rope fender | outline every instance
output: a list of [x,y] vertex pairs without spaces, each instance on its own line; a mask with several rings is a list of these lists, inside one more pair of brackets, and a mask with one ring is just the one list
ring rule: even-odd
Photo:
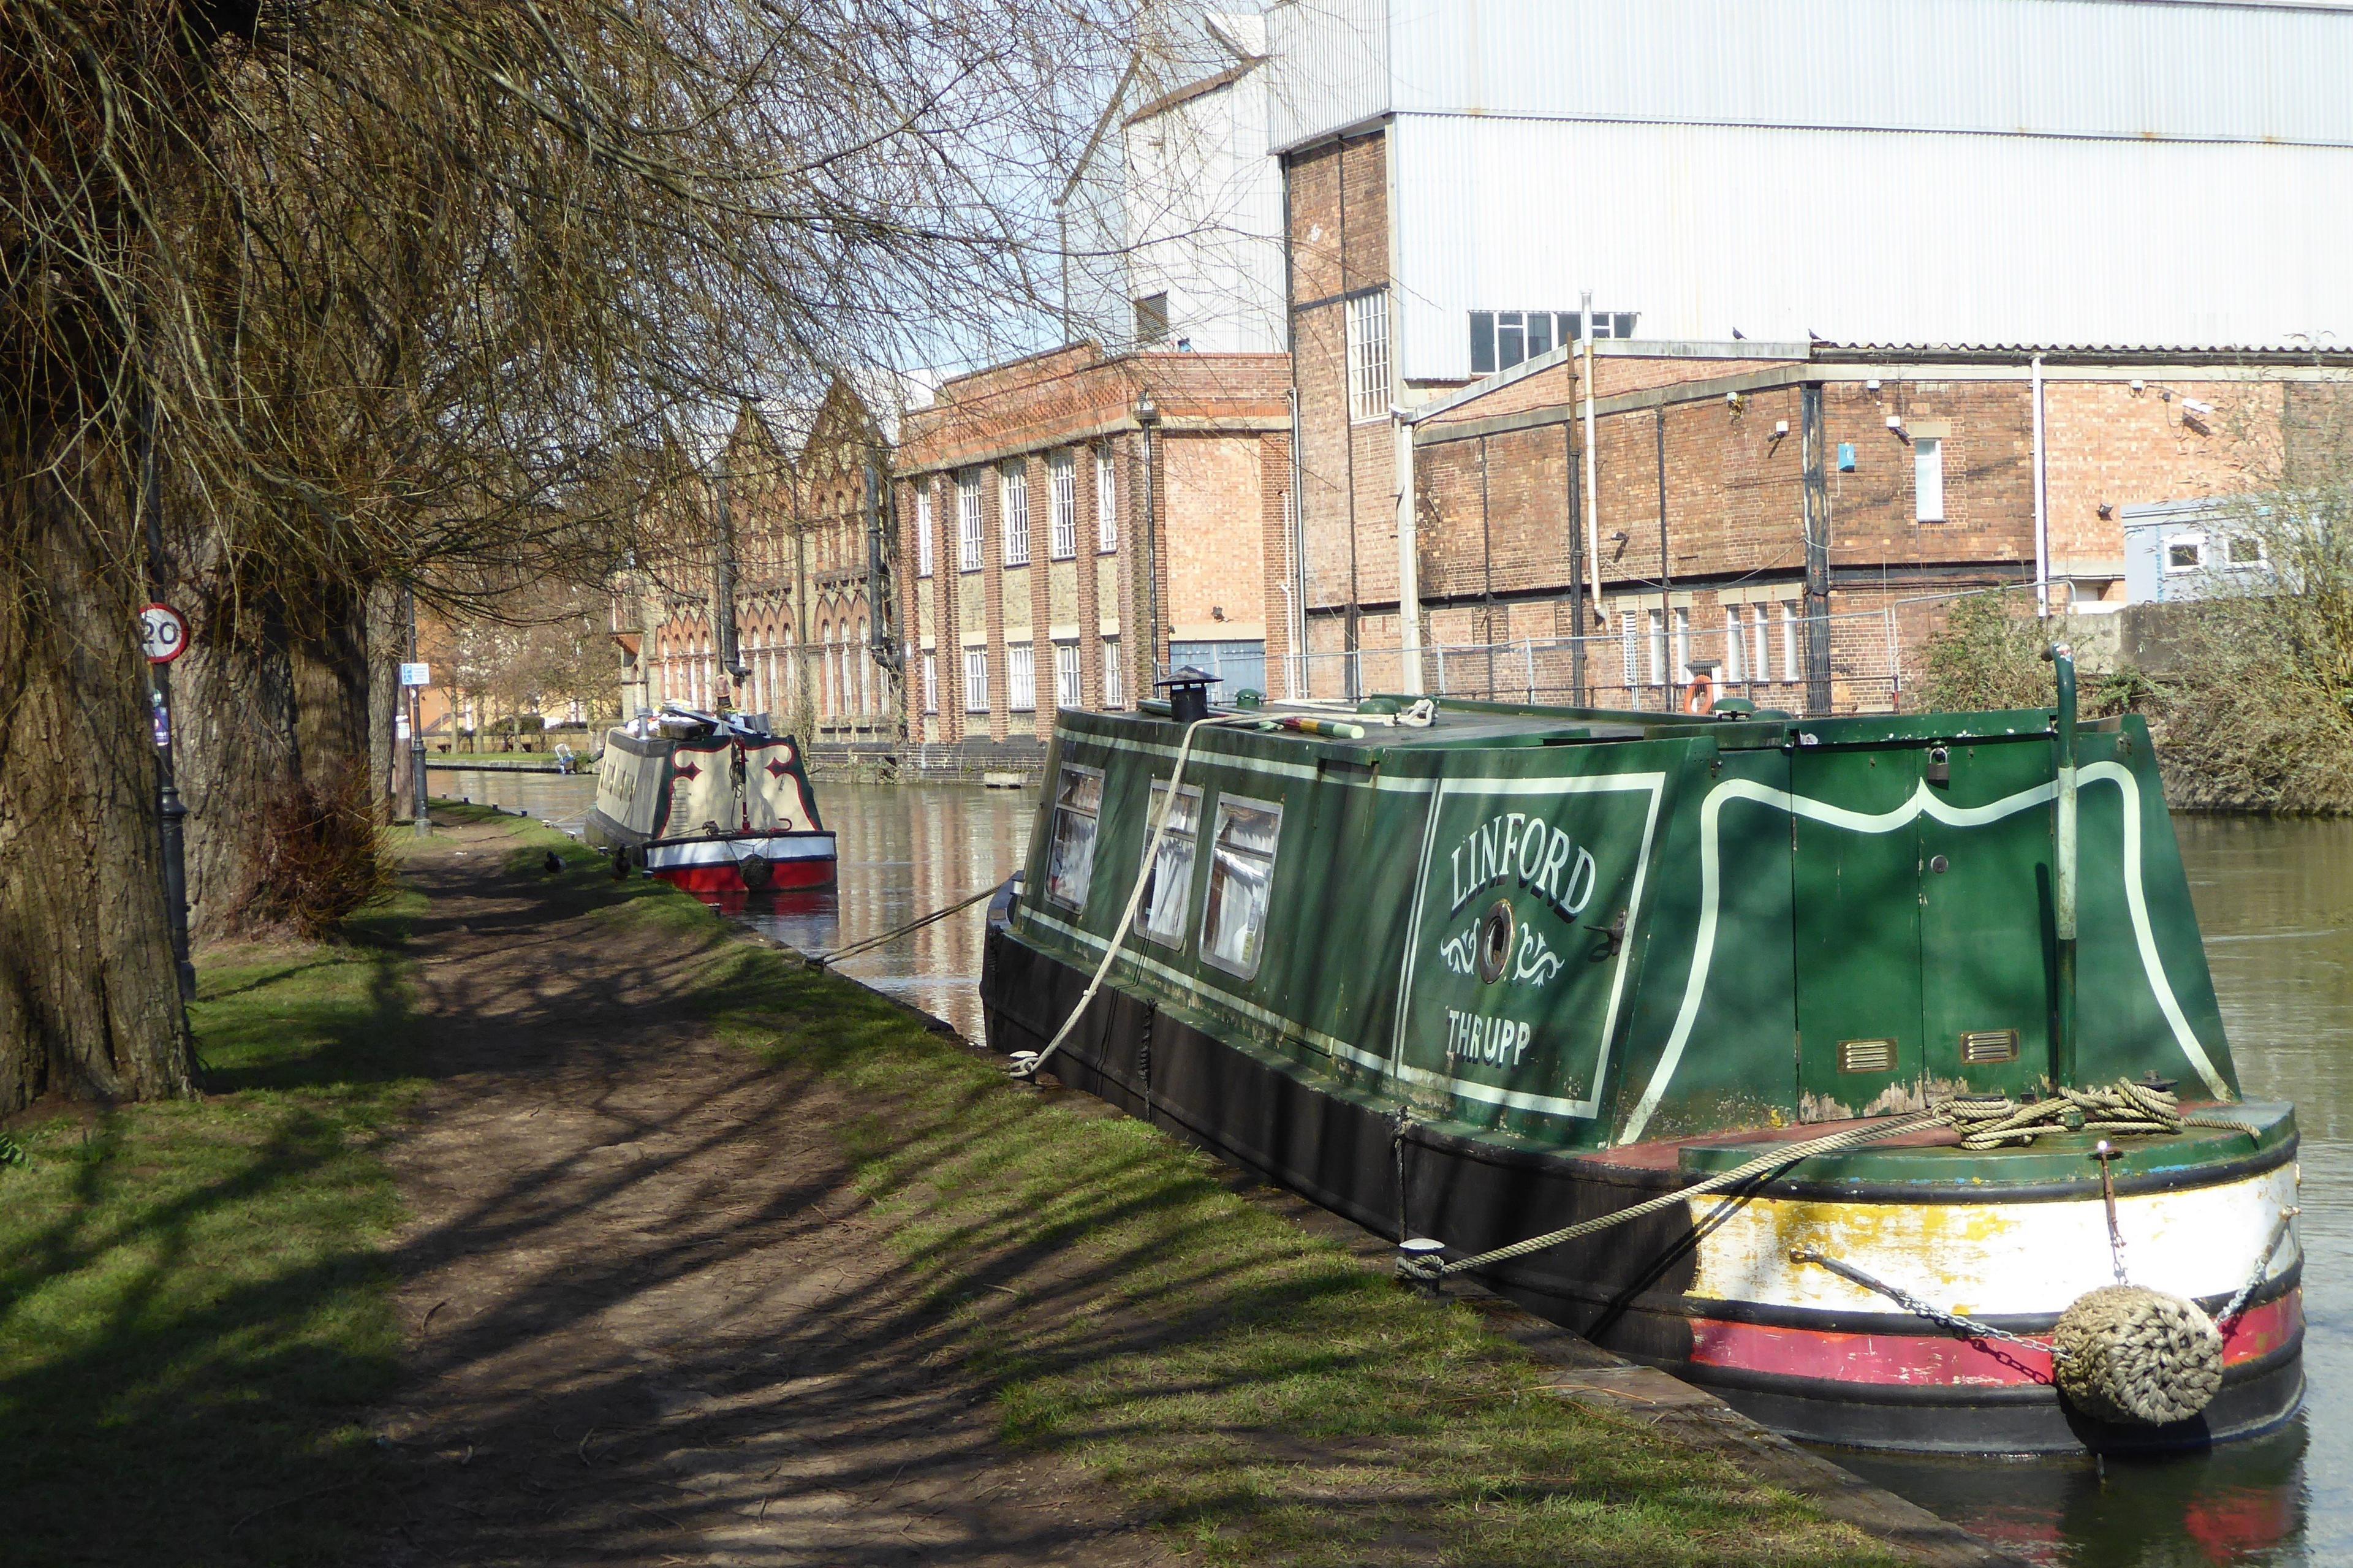
[[2202,1412],[2221,1387],[2224,1341],[2211,1320],[2193,1302],[2139,1286],[2122,1284],[2094,1288],[2069,1306],[2051,1336],[2056,1384],[2071,1404],[2087,1415],[2118,1425],[2163,1426],[2188,1419]]

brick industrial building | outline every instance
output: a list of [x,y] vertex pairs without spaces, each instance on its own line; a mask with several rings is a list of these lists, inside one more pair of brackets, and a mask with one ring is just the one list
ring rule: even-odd
[[[1083,343],[944,383],[930,406],[909,413],[899,453],[896,508],[905,537],[901,578],[908,662],[908,736],[929,745],[1037,741],[1050,732],[1055,706],[1129,707],[1151,687],[1154,659],[1218,666],[1234,687],[1262,686],[1271,637],[1263,605],[1280,595],[1290,570],[1288,362],[1282,355],[1145,352],[1112,356]],[[1286,649],[1276,634],[1270,651],[1279,662]]]
[[614,637],[621,650],[624,711],[674,703],[708,710],[728,695],[717,607],[723,544],[744,679],[731,693],[737,705],[796,728],[815,744],[895,743],[901,737],[892,580],[897,541],[886,507],[892,416],[877,413],[846,379],[837,379],[793,446],[755,409],[740,416],[711,471],[669,488],[653,503],[669,514],[667,547],[621,574],[614,585]]
[[[2315,348],[2353,314],[2342,217],[2319,196],[2353,178],[2353,110],[2325,82],[2353,61],[2353,12],[2253,6],[1946,0],[1934,14],[1863,0],[1803,0],[1771,7],[1699,0],[1429,7],[1379,0],[1269,6],[1270,150],[1281,167],[1300,472],[1295,684],[1321,692],[1440,679],[1430,638],[1480,643],[1634,628],[1640,686],[1648,683],[1650,626],[1626,595],[1643,585],[1672,644],[1679,609],[1700,637],[1735,604],[1832,614],[1882,595],[2017,580],[2042,564],[2083,606],[2105,604],[2123,574],[2122,509],[2244,488],[2247,452],[2217,456],[2229,421],[2180,421],[2189,403],[2261,411],[2345,366]],[[1561,343],[1595,341],[1601,604],[1579,605],[1567,588],[1574,384]],[[2042,343],[2048,548],[2034,551],[2031,381]],[[1798,692],[1849,704],[1889,700],[1807,662],[1801,634]],[[1941,464],[1944,519],[1916,522],[1915,485]],[[1803,494],[1808,409],[1817,417],[1816,528]],[[1887,353],[1835,344],[1959,345]]]
[[[1846,350],[1814,344],[1634,342],[1595,342],[1591,358],[1561,347],[1416,411],[1411,428],[1415,554],[1426,628],[1422,677],[1434,689],[1653,709],[1679,700],[1696,663],[1759,704],[1814,711],[1902,706],[1906,660],[1956,593],[2010,586],[2031,597],[2042,584],[2055,611],[2094,615],[2120,607],[2126,595],[2122,514],[2170,498],[2228,497],[2296,468],[2299,447],[2340,426],[2348,363],[2340,356],[2239,355],[2239,363],[2158,353],[1976,353]],[[1309,661],[1320,689],[1356,683],[1394,688],[1403,676],[1394,653]]]

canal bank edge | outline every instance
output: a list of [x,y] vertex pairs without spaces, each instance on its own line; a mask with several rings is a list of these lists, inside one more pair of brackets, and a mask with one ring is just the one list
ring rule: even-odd
[[[1825,1518],[1860,1531],[1907,1562],[1944,1568],[2011,1568],[2019,1559],[1754,1423],[1714,1396],[1660,1372],[1620,1359],[1477,1287],[1463,1285],[1450,1291],[1483,1331],[1519,1348],[1543,1369],[1542,1393],[1581,1405],[1609,1426],[1649,1434],[1683,1450],[1721,1458],[1753,1482],[1803,1499]],[[1243,1201],[1346,1253],[1369,1274],[1387,1275],[1391,1263],[1388,1241],[1229,1166],[1217,1165],[1217,1180]],[[944,1020],[848,974],[833,974],[934,1036],[945,1037],[971,1053],[983,1051]],[[712,912],[712,925],[735,942],[810,968],[808,958],[781,942],[723,921]],[[1121,1121],[1119,1113],[1088,1097],[1050,1089],[1060,1108],[1087,1120]],[[504,825],[525,846],[567,843],[563,836],[534,822],[518,818]]]

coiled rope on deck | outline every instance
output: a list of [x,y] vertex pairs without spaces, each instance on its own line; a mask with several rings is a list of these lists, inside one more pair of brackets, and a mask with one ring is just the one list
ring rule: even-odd
[[2245,1122],[2222,1118],[2183,1115],[2176,1094],[2161,1084],[2120,1080],[2113,1085],[2084,1089],[2058,1087],[2051,1098],[2022,1103],[2000,1095],[1963,1095],[1940,1103],[1939,1109],[1960,1137],[1964,1150],[1981,1151],[2015,1144],[2024,1145],[2045,1134],[2063,1131],[2126,1136],[2179,1132],[2187,1126],[2204,1126],[2260,1136]]

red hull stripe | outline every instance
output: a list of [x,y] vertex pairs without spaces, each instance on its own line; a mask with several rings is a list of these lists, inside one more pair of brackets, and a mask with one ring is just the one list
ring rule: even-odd
[[[2008,1342],[1967,1342],[1943,1333],[1918,1335],[1838,1332],[1701,1319],[1694,1321],[1693,1366],[1760,1373],[1810,1381],[1908,1386],[2004,1386],[2051,1382],[2052,1362],[2048,1353]],[[2300,1289],[2250,1310],[2235,1324],[2223,1347],[2226,1365],[2256,1360],[2289,1343],[2301,1327]]]
[[[730,864],[655,868],[651,875],[674,886],[694,892],[744,892],[749,890],[735,865]],[[772,861],[772,878],[766,888],[770,889],[800,889],[830,886],[836,879],[836,860],[830,858]]]

